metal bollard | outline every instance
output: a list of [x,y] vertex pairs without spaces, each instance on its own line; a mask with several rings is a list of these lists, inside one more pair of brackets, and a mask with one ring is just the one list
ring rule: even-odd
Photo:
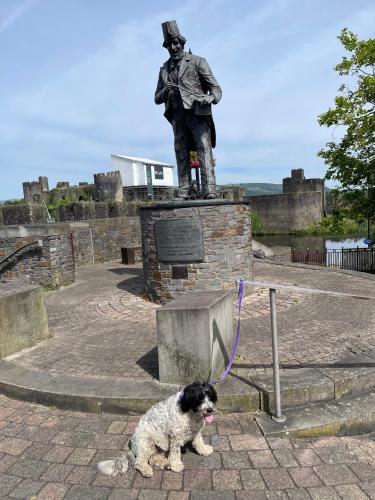
[[280,384],[279,365],[278,345],[277,336],[277,329],[276,306],[276,289],[270,288],[269,291],[270,298],[271,320],[272,340],[273,362],[274,389],[275,399],[275,414],[270,417],[275,421],[281,423],[285,421],[286,417],[282,415],[281,408]]

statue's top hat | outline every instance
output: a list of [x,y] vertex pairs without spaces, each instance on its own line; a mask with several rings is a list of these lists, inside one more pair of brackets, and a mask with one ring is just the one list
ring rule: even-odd
[[166,47],[168,42],[172,39],[177,37],[185,44],[186,40],[180,33],[179,29],[175,20],[171,20],[173,21],[167,21],[163,23],[162,24],[163,36],[164,38],[163,47]]

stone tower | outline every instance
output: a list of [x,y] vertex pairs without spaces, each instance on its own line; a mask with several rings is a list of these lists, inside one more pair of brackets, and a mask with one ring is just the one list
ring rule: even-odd
[[325,210],[325,191],[324,180],[320,178],[314,178],[306,179],[304,175],[304,169],[291,169],[291,176],[283,179],[283,194],[294,193],[321,192],[322,196],[322,207],[323,213]]
[[49,191],[48,178],[45,176],[39,176],[37,181],[27,182],[23,182],[23,187],[24,199],[26,203],[38,203],[44,201]]
[[97,193],[98,201],[112,201],[123,202],[123,191],[122,180],[121,175],[119,171],[114,171],[114,172],[94,174],[94,181]]
[[312,191],[324,191],[324,180],[320,178],[316,178],[306,179],[304,175],[304,169],[292,169],[291,172],[291,177],[283,178],[283,193],[311,192]]

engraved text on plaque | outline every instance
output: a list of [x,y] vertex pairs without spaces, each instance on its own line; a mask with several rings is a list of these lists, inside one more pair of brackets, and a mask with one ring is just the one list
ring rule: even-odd
[[198,218],[187,218],[183,219],[177,219],[159,220],[155,221],[156,248],[159,261],[166,262],[191,262],[203,260],[203,240],[202,221]]

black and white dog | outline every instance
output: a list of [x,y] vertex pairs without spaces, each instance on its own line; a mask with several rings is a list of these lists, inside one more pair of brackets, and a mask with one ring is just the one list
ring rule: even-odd
[[212,422],[215,403],[217,402],[217,394],[213,386],[207,383],[196,382],[187,386],[183,390],[167,399],[154,405],[140,420],[131,438],[130,445],[130,450],[116,459],[100,462],[98,466],[99,470],[105,474],[116,476],[127,471],[130,466],[134,466],[145,477],[150,477],[154,474],[152,466],[159,468],[168,468],[176,472],[180,472],[184,469],[181,457],[181,447],[191,441],[193,447],[199,455],[210,455],[213,451],[212,447],[204,443],[201,432],[206,422]]

